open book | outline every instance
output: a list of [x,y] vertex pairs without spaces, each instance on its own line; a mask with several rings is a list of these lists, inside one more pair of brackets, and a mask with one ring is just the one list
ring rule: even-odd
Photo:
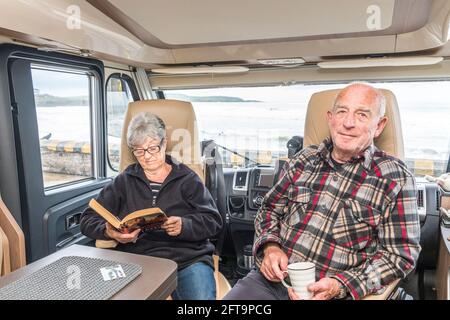
[[159,208],[151,208],[139,210],[129,214],[121,220],[120,220],[114,215],[110,212],[94,199],[91,199],[89,203],[90,207],[101,216],[115,228],[123,233],[130,233],[139,228],[144,231],[147,230],[153,230],[160,229],[162,224],[167,220],[166,214]]

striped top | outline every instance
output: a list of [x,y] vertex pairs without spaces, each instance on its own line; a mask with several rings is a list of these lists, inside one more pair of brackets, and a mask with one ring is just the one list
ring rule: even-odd
[[417,210],[416,189],[414,178],[403,162],[387,155],[374,146],[370,146],[361,154],[338,167],[331,160],[332,142],[327,138],[320,146],[312,146],[304,149],[291,160],[284,175],[266,195],[255,221],[255,237],[254,252],[256,256],[256,266],[260,266],[263,258],[260,249],[265,243],[272,242],[280,244],[290,261],[310,261],[316,263],[316,278],[332,277],[344,283],[353,299],[359,299],[368,294],[383,292],[385,286],[396,279],[405,277],[415,266],[420,250],[420,226]]
[[152,182],[154,181],[149,181],[150,186],[152,191],[152,206],[156,206],[156,202],[159,192],[161,188],[162,183]]

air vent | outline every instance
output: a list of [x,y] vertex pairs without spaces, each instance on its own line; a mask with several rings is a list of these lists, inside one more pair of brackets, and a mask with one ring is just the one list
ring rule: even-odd
[[248,171],[236,171],[234,175],[233,184],[233,189],[237,191],[245,191],[247,190],[248,182]]
[[244,187],[246,184],[247,172],[238,172],[236,173],[236,177],[235,186],[238,187]]
[[426,189],[425,184],[417,184],[418,193],[417,196],[418,213],[421,222],[425,221],[427,212],[426,193]]
[[424,190],[418,190],[418,194],[417,203],[419,208],[423,208],[424,206]]
[[440,190],[436,190],[436,210],[438,211],[440,210],[441,202],[441,195],[439,191]]

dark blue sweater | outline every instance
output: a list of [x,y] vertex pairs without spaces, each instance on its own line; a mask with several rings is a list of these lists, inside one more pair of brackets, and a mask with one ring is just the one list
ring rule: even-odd
[[[208,240],[220,232],[223,225],[222,219],[210,194],[197,174],[183,164],[173,162],[168,156],[165,161],[172,166],[172,170],[163,183],[157,197],[156,206],[160,208],[169,216],[180,216],[182,220],[182,227],[181,234],[177,236],[168,236],[164,230],[149,231],[141,233],[136,243],[120,244],[116,248],[121,251],[171,259],[178,263],[178,268],[181,269],[193,263],[201,261],[205,262],[212,266],[212,254],[215,246]],[[97,201],[121,220],[131,212],[152,207],[152,192],[150,184],[141,166],[137,163],[128,167],[100,192]],[[81,232],[89,238],[107,240],[105,233],[105,220],[88,207],[81,216]]]

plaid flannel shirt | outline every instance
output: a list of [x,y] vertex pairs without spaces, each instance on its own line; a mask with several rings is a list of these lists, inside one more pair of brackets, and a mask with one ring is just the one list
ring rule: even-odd
[[386,285],[399,278],[404,278],[415,266],[420,250],[420,226],[417,207],[415,180],[404,163],[371,145],[363,153],[340,166],[331,160],[332,141],[328,137],[321,145],[309,147],[301,151],[291,160],[282,177],[266,195],[255,221],[255,239],[253,248],[257,267],[261,266],[263,245],[269,242],[278,243],[289,258],[289,262],[310,261],[316,264],[316,278],[332,277],[344,284],[353,299],[359,299],[369,294],[382,293]]

